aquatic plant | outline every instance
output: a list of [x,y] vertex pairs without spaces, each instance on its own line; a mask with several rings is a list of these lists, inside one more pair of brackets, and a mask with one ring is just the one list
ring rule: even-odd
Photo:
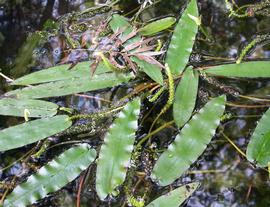
[[[122,193],[126,194],[126,201],[135,206],[157,206],[178,206],[186,200],[196,189],[199,184],[195,182],[178,187],[166,194],[159,197],[152,202],[146,199],[147,195],[142,195],[140,200],[132,188],[133,177],[143,155],[144,151],[150,151],[152,155],[157,157],[149,175],[153,182],[161,186],[169,185],[185,173],[204,151],[210,142],[223,118],[226,101],[226,95],[234,96],[238,95],[229,91],[224,95],[213,97],[205,104],[196,104],[200,78],[206,80],[215,76],[250,78],[270,77],[269,61],[241,62],[202,68],[190,65],[189,60],[196,37],[198,28],[201,24],[196,0],[191,0],[174,27],[173,33],[168,43],[161,46],[156,34],[171,27],[175,22],[175,18],[169,17],[149,23],[139,28],[135,28],[129,20],[119,14],[115,14],[109,23],[112,31],[112,35],[116,35],[129,50],[120,50],[127,64],[125,69],[118,68],[111,58],[106,57],[105,53],[100,54],[101,58],[74,64],[71,70],[69,64],[62,65],[29,74],[15,80],[10,84],[23,87],[6,93],[4,99],[0,100],[0,114],[4,115],[25,117],[26,120],[33,117],[41,119],[31,120],[21,124],[4,129],[0,131],[0,151],[5,151],[28,145],[52,136],[63,136],[67,130],[74,130],[74,120],[88,119],[92,121],[106,117],[113,117],[114,119],[97,149],[98,153],[87,144],[78,144],[62,152],[59,157],[54,159],[28,178],[25,182],[16,185],[14,189],[5,199],[4,206],[12,206],[16,202],[16,206],[23,206],[34,203],[48,194],[58,190],[76,178],[96,159],[96,193],[102,201]],[[76,93],[92,91],[114,87],[122,84],[132,86],[134,91],[115,103],[106,111],[102,111],[91,114],[77,114],[69,109],[64,109],[50,101],[38,100],[43,98],[64,96]],[[247,155],[249,161],[253,162],[259,167],[267,167],[270,161],[269,146],[269,111],[267,111],[260,120],[248,146]],[[163,105],[154,118],[148,132],[145,136],[138,136],[143,118],[140,109],[148,97],[151,103]],[[166,126],[172,125],[174,122],[177,129],[175,135],[159,150],[153,148],[152,136]],[[173,108],[173,116],[174,120],[170,123],[162,119],[162,115],[170,113],[171,104]],[[138,83],[152,90],[134,90]],[[89,67],[94,61],[96,66],[90,79]],[[154,45],[140,44],[145,40],[154,41]],[[165,101],[160,101],[161,97],[165,97]],[[150,76],[149,80],[144,75]],[[124,28],[123,32],[118,30]]]

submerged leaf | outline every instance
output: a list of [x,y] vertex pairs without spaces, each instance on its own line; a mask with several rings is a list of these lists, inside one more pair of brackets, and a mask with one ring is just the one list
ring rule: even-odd
[[182,78],[178,86],[177,87],[175,94],[175,99],[173,107],[173,114],[176,125],[179,127],[183,126],[189,119],[191,117],[193,110],[195,106],[198,88],[199,77],[197,71],[193,71],[189,66],[183,74]]
[[132,74],[123,74],[106,73],[99,75],[95,75],[91,80],[89,75],[80,78],[76,78],[41,84],[39,85],[26,87],[22,89],[19,89],[6,93],[5,96],[15,96],[18,98],[29,98],[33,99],[49,97],[60,96],[70,95],[71,94],[96,90],[116,86],[124,82],[128,82],[132,78]]
[[139,29],[139,33],[144,36],[148,36],[153,35],[157,33],[167,29],[173,25],[176,21],[177,20],[173,17],[164,17],[166,18],[159,19],[150,23]]
[[216,66],[202,70],[206,73],[210,75],[214,75],[231,77],[258,78],[270,77],[270,69],[269,67],[270,61],[251,61],[253,62],[248,62],[237,64],[228,64]]
[[4,207],[23,207],[34,203],[38,200],[45,197],[49,193],[54,192],[58,190],[73,180],[84,170],[93,162],[96,156],[96,152],[94,149],[90,149],[89,145],[85,144],[81,144],[71,148],[62,153],[60,156],[50,162],[46,165],[39,169],[38,172],[32,175],[23,183],[19,185],[14,189],[10,195],[8,195],[4,203]]
[[97,193],[101,200],[105,199],[107,195],[112,194],[115,188],[123,183],[125,178],[127,169],[129,166],[131,155],[135,138],[135,133],[137,129],[137,121],[139,113],[140,105],[139,98],[126,105],[124,109],[120,112],[118,117],[111,126],[108,133],[106,134],[104,139],[104,143],[101,147],[97,164],[96,183],[96,189]]
[[215,131],[220,122],[220,118],[224,111],[225,107],[225,96],[221,96],[213,99],[209,102],[196,114],[192,118],[183,128],[180,133],[176,137],[174,141],[169,145],[167,150],[161,155],[154,167],[152,175],[151,174],[152,179],[157,180],[160,185],[164,186],[169,184],[182,175],[189,167],[203,152],[208,144],[215,133]]
[[26,100],[7,98],[2,98],[4,99],[0,99],[0,115],[15,116],[23,117],[26,115],[24,114],[25,110],[29,110],[28,117],[48,117],[53,116],[57,113],[58,105],[50,102],[39,100],[32,100],[26,99]]
[[65,115],[58,115],[58,116],[47,118],[39,119],[32,121],[27,122],[22,124],[7,128],[0,131],[0,151],[4,151],[24,146],[25,145],[30,144],[43,139],[47,137],[51,136],[64,130],[71,126],[72,122],[68,119],[69,117]]
[[191,183],[177,188],[169,192],[165,195],[163,195],[159,197],[147,205],[146,207],[179,207],[184,201],[190,197],[192,193],[196,190],[199,184],[200,183]]
[[[91,80],[90,75],[90,68],[91,62],[87,61],[85,62],[81,62],[76,65],[71,69],[69,69],[70,65],[71,64],[67,64],[56,66],[29,74],[15,80],[10,84],[14,85],[26,85],[43,83],[64,80],[69,80],[73,78],[88,77],[90,81]],[[109,71],[103,64],[99,64],[97,70],[95,74],[101,74]]]
[[196,0],[191,0],[191,1],[187,6],[186,10],[183,13],[174,30],[169,47],[167,52],[165,61],[169,66],[171,70],[174,75],[179,75],[185,68],[189,60],[190,54],[191,54],[196,35],[197,34],[198,26],[196,23],[190,16],[198,17],[198,10]]
[[251,138],[247,148],[247,159],[251,162],[256,163],[257,166],[262,167],[266,167],[270,161],[270,113],[270,109],[268,109],[264,114],[258,123],[258,124]]
[[163,85],[163,77],[161,71],[161,70],[157,65],[151,64],[147,62],[136,57],[132,57],[132,59],[141,69],[143,71],[153,80],[161,85]]

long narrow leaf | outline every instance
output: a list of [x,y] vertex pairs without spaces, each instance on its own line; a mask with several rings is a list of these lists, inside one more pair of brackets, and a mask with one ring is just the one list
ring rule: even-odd
[[104,139],[104,143],[101,147],[97,164],[96,185],[96,190],[99,197],[103,200],[105,199],[107,195],[112,194],[116,187],[122,184],[125,178],[127,169],[129,166],[131,155],[135,138],[135,133],[137,129],[137,121],[139,113],[140,101],[137,99],[126,105],[124,109],[120,113],[118,117],[111,126],[108,133],[106,134]]
[[34,203],[38,200],[45,197],[49,193],[54,192],[58,190],[73,180],[84,170],[93,162],[96,156],[96,152],[94,149],[90,149],[89,145],[85,144],[81,144],[71,148],[62,153],[61,155],[44,166],[36,173],[30,176],[27,181],[17,186],[10,195],[8,195],[4,203],[4,207],[24,207]]
[[256,164],[257,166],[262,167],[267,167],[267,166],[270,161],[270,109],[268,109],[264,114],[258,123],[258,124],[251,138],[247,148],[247,156],[248,160]]
[[0,115],[15,116],[24,117],[24,111],[27,110],[31,113],[27,116],[30,117],[48,117],[53,116],[57,113],[58,105],[50,102],[38,100],[28,100],[30,99],[23,100],[19,99],[3,98],[4,99],[0,99]]
[[72,122],[68,119],[68,116],[64,115],[60,115],[53,117],[40,119],[32,121],[27,122],[22,124],[7,128],[0,131],[0,151],[4,151],[20,147],[25,145],[30,144],[43,139],[47,137],[51,136],[64,130],[71,126]]
[[191,54],[196,35],[197,34],[198,26],[196,22],[191,18],[192,16],[196,18],[198,18],[198,10],[196,0],[190,0],[192,1],[188,4],[186,9],[182,15],[175,28],[174,31],[166,56],[166,60],[165,61],[169,66],[171,70],[174,75],[179,75],[185,68],[189,60],[190,54]]
[[215,130],[219,124],[221,115],[223,114],[225,107],[225,96],[221,96],[213,99],[209,102],[195,115],[192,118],[184,127],[180,133],[176,137],[174,141],[169,145],[167,150],[161,155],[154,167],[152,175],[151,174],[152,179],[157,180],[160,185],[164,186],[169,184],[182,175],[189,167],[192,163],[196,161],[198,157],[202,154],[208,144],[215,133]]
[[189,119],[191,117],[193,110],[195,106],[198,88],[199,77],[197,71],[193,71],[192,68],[187,68],[187,69],[183,74],[181,81],[177,87],[175,95],[175,99],[173,107],[173,114],[176,125],[179,127],[183,126]]
[[[13,81],[11,84],[14,85],[27,85],[36,84],[55,81],[66,80],[74,78],[87,77],[89,77],[89,81],[90,79],[90,68],[91,62],[87,61],[85,62],[81,62],[76,65],[71,69],[69,69],[70,65],[71,64],[67,64],[56,66],[29,74],[22,77]],[[95,73],[96,75],[104,73],[108,71],[107,67],[100,63]]]
[[269,64],[270,66],[270,61],[255,61],[251,62],[247,62],[238,64],[229,64],[212,67],[204,70],[207,74],[212,75],[222,76],[231,77],[235,77],[254,78],[259,78],[270,77],[270,69]]
[[96,90],[116,86],[124,82],[128,82],[132,78],[131,74],[124,75],[124,74],[105,73],[103,74],[94,76],[91,80],[89,76],[78,78],[74,78],[66,80],[59,81],[41,84],[35,86],[31,86],[6,93],[5,96],[14,96],[18,98],[28,98],[33,99],[49,97],[60,96],[70,95],[71,94]]
[[196,190],[199,184],[200,183],[191,183],[177,188],[170,192],[165,195],[163,195],[159,197],[147,205],[146,207],[179,207],[184,201],[190,197],[192,193]]

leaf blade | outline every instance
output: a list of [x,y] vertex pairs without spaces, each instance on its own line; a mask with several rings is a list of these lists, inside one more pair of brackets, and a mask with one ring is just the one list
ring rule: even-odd
[[131,73],[126,75],[124,74],[105,73],[100,75],[95,75],[91,80],[88,76],[79,78],[75,78],[42,84],[39,85],[26,87],[22,89],[18,89],[13,91],[11,91],[5,94],[6,97],[13,96],[19,98],[34,99],[51,97],[58,96],[63,96],[72,94],[77,93],[91,91],[115,86],[120,84],[124,82],[128,82],[132,77]]
[[[70,64],[59,65],[57,66],[52,67],[26,75],[15,80],[10,84],[12,85],[27,85],[44,83],[49,82],[65,80],[74,78],[85,77],[89,77],[90,80],[90,68],[91,62],[89,61],[84,61],[86,62],[81,62],[76,65],[71,69],[69,71]],[[103,64],[99,64],[95,74],[101,74],[109,71],[108,70]]]
[[188,168],[200,155],[205,150],[206,146],[210,141],[215,132],[216,127],[218,126],[220,121],[219,119],[223,113],[225,108],[225,96],[221,96],[213,99],[209,102],[200,110],[198,114],[194,115],[190,121],[184,126],[180,133],[176,137],[174,141],[169,145],[167,150],[161,155],[154,167],[151,177],[154,180],[158,180],[159,184],[163,186],[167,185],[171,183],[176,179],[182,175]]
[[60,115],[52,117],[46,118],[45,118],[27,122],[22,124],[4,129],[0,131],[0,151],[4,151],[24,146],[25,145],[30,144],[43,139],[47,137],[51,136],[66,129],[71,126],[72,122],[68,119],[68,116],[64,115]]
[[206,73],[210,75],[214,75],[230,77],[234,77],[253,78],[259,78],[270,77],[270,73],[269,66],[270,62],[268,61],[251,61],[253,62],[248,62],[237,64],[229,64],[216,66],[203,70]]
[[82,144],[71,148],[62,153],[59,157],[53,160],[46,165],[39,169],[38,172],[30,176],[27,181],[21,184],[14,189],[12,193],[8,195],[4,203],[4,207],[11,207],[16,206],[20,207],[29,205],[44,197],[49,193],[53,192],[61,188],[74,179],[93,162],[96,156],[96,153],[94,149],[90,149],[87,144]]
[[134,57],[130,58],[138,65],[141,70],[145,73],[153,80],[161,85],[163,85],[163,77],[161,71],[161,69],[157,66],[153,64],[151,64],[136,57]]
[[179,207],[184,201],[190,197],[192,193],[196,190],[199,184],[200,183],[191,183],[177,188],[173,190],[166,194],[159,197],[147,205],[146,207],[168,207],[166,206],[175,207]]
[[57,113],[58,105],[51,102],[44,101],[40,100],[34,100],[28,99],[24,100],[20,99],[4,98],[0,100],[0,114],[2,115],[11,116],[15,116],[24,117],[24,110],[27,109],[30,113],[28,117],[49,117],[53,116]]
[[182,78],[178,86],[177,87],[175,94],[175,99],[173,106],[173,114],[176,125],[179,127],[183,126],[189,119],[191,116],[195,106],[197,95],[198,90],[199,76],[197,72],[198,71],[194,71],[189,66],[183,74]]
[[269,161],[270,163],[270,150],[269,152],[270,146],[270,127],[269,129],[270,121],[270,110],[268,109],[264,114],[257,125],[250,139],[250,141],[248,145],[246,154],[249,161],[255,163],[256,161],[256,165],[260,167],[267,167],[268,163]]
[[97,164],[96,191],[101,200],[105,199],[107,195],[112,193],[116,187],[124,182],[125,177],[127,169],[131,157],[131,153],[133,149],[133,145],[135,140],[135,133],[137,129],[137,120],[139,112],[140,102],[138,98],[126,105],[114,122],[110,128],[104,139],[104,143],[101,147]]
[[198,17],[198,10],[196,0],[191,0],[191,1],[187,6],[176,26],[168,48],[165,61],[169,66],[174,76],[180,75],[181,73],[185,68],[189,60],[189,57],[192,51],[193,46],[197,32],[198,28],[198,26],[195,21],[190,18],[189,15],[193,16]]

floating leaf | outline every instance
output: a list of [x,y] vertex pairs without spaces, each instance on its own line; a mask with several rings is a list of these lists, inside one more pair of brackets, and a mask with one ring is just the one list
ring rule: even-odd
[[0,131],[0,151],[4,151],[20,147],[25,145],[30,144],[43,139],[47,137],[51,136],[64,130],[71,126],[72,122],[68,119],[68,116],[64,115],[60,115],[54,117],[39,119],[32,121],[27,122],[22,124],[7,128]]
[[177,20],[173,17],[166,17],[152,22],[139,29],[139,33],[144,36],[148,36],[153,35],[157,33],[167,29],[173,25],[176,21]]
[[179,75],[185,68],[189,60],[189,57],[192,51],[193,46],[197,32],[198,28],[198,26],[196,22],[189,16],[198,17],[198,10],[196,0],[191,0],[191,1],[187,6],[186,10],[183,12],[182,16],[176,26],[174,30],[173,36],[172,36],[166,56],[166,60],[165,61],[169,66],[171,70],[174,75]]
[[54,192],[58,190],[73,180],[84,170],[93,162],[96,156],[96,152],[94,149],[90,149],[89,145],[85,144],[81,144],[71,148],[62,153],[59,157],[53,160],[46,165],[39,169],[38,172],[30,176],[27,181],[17,186],[10,195],[8,195],[4,203],[4,207],[23,207],[34,203],[38,200],[45,197],[49,193]]
[[18,98],[30,98],[32,99],[59,96],[63,96],[72,94],[77,93],[90,91],[107,88],[108,87],[112,87],[120,84],[124,82],[128,82],[133,76],[130,74],[123,74],[106,73],[94,76],[91,80],[89,76],[79,78],[75,78],[53,82],[38,85],[34,86],[30,86],[22,89],[19,89],[6,93],[5,96],[15,96]]
[[198,88],[199,77],[197,71],[193,71],[191,67],[190,67],[186,69],[186,70],[183,74],[181,81],[177,87],[175,95],[175,99],[173,107],[173,114],[176,125],[179,127],[183,126],[189,119],[191,117],[193,110],[195,106]]
[[214,75],[232,77],[257,78],[270,77],[270,69],[269,67],[270,61],[251,61],[253,62],[248,62],[237,64],[231,64],[221,65],[205,69],[203,71],[210,75]]
[[182,175],[189,167],[203,152],[208,144],[215,133],[215,130],[219,124],[221,115],[223,114],[225,107],[225,96],[221,96],[213,99],[209,102],[196,114],[192,118],[183,128],[180,133],[176,137],[174,141],[169,145],[167,150],[161,155],[154,167],[152,175],[151,174],[152,179],[157,180],[160,185],[164,186],[169,184]]
[[153,201],[146,206],[147,207],[179,207],[197,188],[199,184],[200,183],[191,183],[177,188],[172,191],[169,192],[165,195],[163,195]]
[[2,98],[4,99],[0,99],[0,113],[1,115],[14,116],[24,117],[24,113],[26,109],[27,110],[29,111],[28,117],[49,117],[54,115],[57,113],[58,105],[50,102],[38,100],[32,100],[26,99],[26,100],[7,98]]
[[[36,84],[55,81],[65,80],[75,78],[85,77],[89,77],[89,80],[91,80],[90,75],[90,68],[91,62],[87,61],[85,62],[81,62],[76,65],[71,69],[70,68],[69,70],[70,64],[66,64],[53,67],[32,73],[15,80],[10,84],[14,85],[25,85]],[[100,63],[97,69],[95,74],[101,74],[107,72],[108,72],[108,70],[104,65]]]
[[135,133],[137,129],[137,119],[139,114],[140,102],[138,98],[126,105],[124,109],[120,112],[118,117],[111,126],[108,133],[106,134],[104,139],[104,143],[101,147],[97,164],[96,183],[96,189],[98,196],[99,194],[100,199],[104,200],[108,194],[111,194],[117,186],[121,185],[124,181],[131,156],[132,151],[135,138]]
[[153,80],[161,85],[163,85],[163,77],[161,71],[161,70],[157,65],[151,64],[136,57],[132,57],[132,59],[141,69],[142,70]]
[[270,161],[270,113],[270,109],[268,109],[264,114],[260,120],[251,138],[247,148],[247,159],[251,162],[255,163],[260,167],[266,167]]

